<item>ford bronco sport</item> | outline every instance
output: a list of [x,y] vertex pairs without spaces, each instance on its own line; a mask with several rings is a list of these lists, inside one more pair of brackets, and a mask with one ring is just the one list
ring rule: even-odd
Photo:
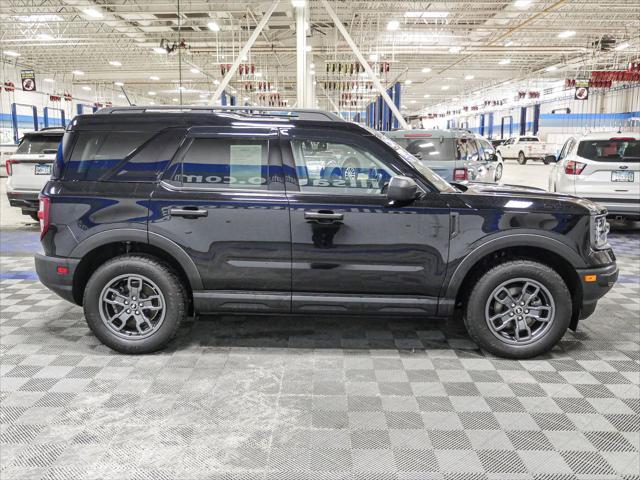
[[[461,309],[469,334],[484,350],[510,358],[527,358],[550,350],[569,329],[594,312],[597,300],[610,290],[619,273],[607,237],[606,211],[591,201],[526,188],[448,184],[393,141],[378,133],[325,112],[306,110],[281,111],[256,107],[165,108],[115,107],[76,117],[67,128],[51,176],[40,197],[41,238],[45,254],[35,256],[40,281],[64,298],[83,307],[88,325],[103,343],[120,352],[145,354],[167,345],[188,313],[244,312],[274,314],[354,314],[446,317]],[[352,175],[327,175],[317,163],[327,164],[330,156],[357,155],[365,163]]]

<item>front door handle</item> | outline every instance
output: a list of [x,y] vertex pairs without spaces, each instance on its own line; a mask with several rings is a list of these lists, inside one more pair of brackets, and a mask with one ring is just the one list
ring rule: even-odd
[[315,221],[341,221],[344,219],[344,215],[341,213],[335,213],[332,211],[325,211],[321,210],[316,212],[314,211],[304,211],[304,218],[308,220]]
[[200,209],[196,207],[184,207],[180,208],[170,208],[169,212],[171,216],[178,216],[190,218],[204,217],[208,216],[208,211],[204,209]]

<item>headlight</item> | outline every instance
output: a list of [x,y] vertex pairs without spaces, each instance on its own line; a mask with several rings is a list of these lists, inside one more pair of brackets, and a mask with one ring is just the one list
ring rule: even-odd
[[606,216],[604,214],[599,216],[591,216],[591,244],[594,249],[602,249],[608,247],[608,235],[610,228],[609,224],[606,220]]

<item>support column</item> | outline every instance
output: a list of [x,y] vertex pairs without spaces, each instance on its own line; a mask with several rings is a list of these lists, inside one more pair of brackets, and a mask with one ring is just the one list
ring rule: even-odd
[[297,108],[309,108],[309,99],[308,90],[310,78],[307,59],[306,17],[308,8],[305,1],[304,6],[295,7],[296,25],[296,66]]
[[[393,87],[393,101],[397,109],[401,109],[401,84],[398,82],[396,82]],[[399,127],[399,123],[397,118],[393,118],[393,129],[398,129]]]
[[533,114],[533,126],[532,131],[533,129],[533,135],[537,135],[539,130],[540,110],[540,104],[536,104],[534,105]]
[[527,113],[527,107],[521,107],[520,112],[520,135],[525,135],[526,133]]
[[482,136],[484,136],[485,124],[485,114],[480,114],[479,121],[479,134]]

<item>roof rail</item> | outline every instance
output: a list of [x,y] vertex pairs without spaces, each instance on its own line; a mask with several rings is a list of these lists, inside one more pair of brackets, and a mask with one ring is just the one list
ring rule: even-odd
[[128,106],[124,107],[109,107],[100,109],[93,114],[112,114],[116,113],[120,114],[163,113],[230,113],[247,116],[285,117],[290,118],[292,117],[301,120],[328,121],[344,121],[341,117],[333,113],[317,109],[296,109],[277,107],[233,106]]

